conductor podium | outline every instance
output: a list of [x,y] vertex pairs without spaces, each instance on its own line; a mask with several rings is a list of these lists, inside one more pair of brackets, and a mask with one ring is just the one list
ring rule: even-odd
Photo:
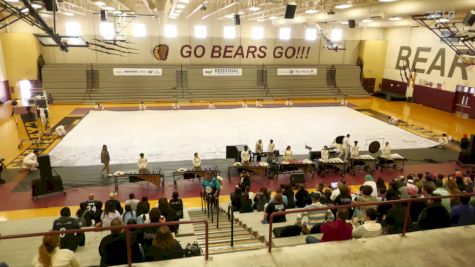
[[53,175],[49,155],[39,155],[38,158],[38,165],[40,175],[40,179],[36,179],[31,182],[32,191],[32,195],[33,199],[37,198],[38,196],[45,195],[53,193],[61,192],[64,190],[61,177],[60,175]]

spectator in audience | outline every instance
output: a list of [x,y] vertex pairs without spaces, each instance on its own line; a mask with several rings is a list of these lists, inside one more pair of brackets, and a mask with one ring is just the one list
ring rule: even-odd
[[310,200],[310,195],[308,191],[305,189],[305,185],[304,184],[300,184],[302,185],[299,185],[299,189],[295,195],[296,201],[296,206],[299,208],[303,208],[307,205],[311,204],[312,202],[311,198]]
[[148,201],[148,197],[143,195],[141,200],[137,205],[136,213],[138,217],[144,214],[148,214],[150,210],[150,205]]
[[174,193],[173,191],[172,197],[169,202],[169,206],[174,210],[179,219],[182,219],[183,217],[183,204],[182,199],[179,198],[179,193],[175,191]]
[[131,206],[126,204],[125,207],[125,211],[123,215],[122,216],[122,220],[126,226],[130,222],[128,221],[133,220],[136,222],[133,224],[143,224],[142,217],[139,216],[139,217],[136,216],[136,212],[132,210]]
[[87,209],[89,208],[88,207],[87,202],[84,202],[80,203],[80,209],[76,212],[76,216],[78,220],[81,227],[88,227],[92,225],[92,218],[91,220],[92,211]]
[[145,257],[145,261],[153,261],[168,260],[172,259],[181,258],[184,256],[184,251],[179,242],[174,239],[170,230],[168,226],[163,226],[157,231],[151,247],[149,249]]
[[[453,178],[447,180],[446,188],[450,195],[458,194],[462,193],[461,192],[456,183],[454,179]],[[458,197],[451,197],[450,200],[450,206],[453,207],[459,204],[460,202],[460,198]]]
[[[419,216],[422,211],[426,206],[427,208],[427,202],[424,200],[421,200],[417,201],[411,202],[410,213],[413,224],[417,224]],[[418,191],[419,191],[417,186],[412,184],[408,184],[408,189],[407,191],[411,199],[412,198],[419,198]]]
[[291,146],[289,145],[284,152],[283,159],[283,161],[291,161],[293,158],[293,153],[291,149]]
[[120,203],[116,198],[117,198],[117,192],[111,192],[109,196],[110,196],[109,200],[106,201],[105,205],[107,205],[109,203],[114,206],[115,210],[119,212],[121,214],[123,213],[123,209]]
[[[121,229],[114,229],[116,230],[111,230],[111,234],[104,237],[101,241],[99,247],[99,253],[101,257],[100,266],[102,267],[116,265],[120,265],[127,264],[127,247],[126,238]],[[140,248],[137,243],[132,243],[131,251],[132,257],[132,262],[141,262],[142,258]],[[123,226],[122,221],[118,218],[114,218],[111,222],[110,226]]]
[[242,190],[240,186],[236,184],[234,192],[230,195],[231,204],[233,211],[239,211],[241,207]]
[[193,170],[201,170],[201,160],[198,154],[198,152],[195,152],[194,155],[192,162],[193,168]]
[[246,146],[245,144],[244,149],[241,153],[241,162],[244,166],[245,165],[249,164],[250,160],[251,152],[249,150],[247,144]]
[[320,194],[321,196],[321,200],[324,196],[323,191],[325,188],[324,184],[322,183],[318,183],[316,186],[315,192]]
[[460,204],[453,207],[452,207],[450,215],[451,219],[451,225],[454,226],[459,226],[475,224],[475,210],[473,206],[469,205],[470,200],[470,196],[462,196],[464,197],[460,197]]
[[[72,218],[70,209],[67,207],[63,207],[60,212],[61,217],[54,221],[52,230],[56,231],[69,230],[80,229],[79,221],[75,218]],[[85,237],[84,233],[79,233],[75,234],[73,233],[71,234],[64,234],[61,240],[60,247],[64,249],[68,249],[74,251],[76,250],[78,246],[84,246],[85,242]]]
[[331,199],[332,191],[331,189],[327,187],[328,188],[323,189],[323,196],[320,201],[321,201],[322,204],[333,205],[334,203]]
[[[352,198],[350,194],[349,187],[346,185],[342,184],[342,185],[340,188],[340,193],[336,198],[334,203],[336,204],[334,205],[347,205],[352,204]],[[348,211],[351,218],[353,215],[353,209],[349,209]]]
[[385,183],[382,177],[378,177],[377,181],[376,182],[377,189],[379,190],[379,188],[383,188],[387,190],[386,184]]
[[347,183],[343,182],[345,181],[341,181],[337,183],[337,188],[333,190],[331,195],[330,200],[335,201],[336,198],[339,194],[340,196],[340,188]]
[[[387,234],[398,234],[402,232],[404,222],[405,212],[405,207],[400,203],[396,203],[398,204],[392,204],[391,208],[387,210],[387,213],[385,217],[385,221],[382,223],[385,225]],[[390,199],[388,200],[396,200],[400,199],[399,195],[392,195]]]
[[[150,248],[155,237],[156,232],[158,231],[160,227],[154,226],[156,227],[142,228],[140,232],[139,234],[138,232],[138,237],[139,243],[141,243],[144,253],[144,255],[147,255],[148,249]],[[157,223],[162,222],[160,223],[166,222],[166,218],[162,215],[161,214],[159,209],[157,208],[152,208],[149,213],[150,223]]]
[[129,199],[125,201],[125,205],[130,205],[130,206],[132,210],[132,211],[136,212],[137,210],[137,206],[139,202],[139,200],[135,198],[135,194],[134,193],[130,193],[129,195]]
[[[355,200],[356,203],[361,203],[376,202],[378,201],[376,197],[372,196],[372,192],[373,188],[371,186],[367,185],[363,185],[361,189],[361,195],[357,198]],[[377,210],[377,206],[360,206],[355,209],[355,214],[359,221],[363,221],[366,217],[366,210],[370,208]]]
[[60,239],[59,235],[45,235],[42,240],[42,243],[39,248],[38,255],[35,256],[32,263],[32,267],[50,267],[61,266],[80,267],[79,263],[74,255],[74,252],[68,249],[59,249]]
[[353,221],[353,230],[352,232],[353,238],[363,238],[374,237],[382,235],[382,226],[376,220],[378,216],[377,211],[373,208],[368,208],[365,213],[365,217],[363,225],[362,223],[361,225],[359,221]]
[[[268,204],[264,214],[263,220],[260,222],[264,223],[268,223],[270,218],[270,215],[274,212],[285,211],[286,207],[286,206],[283,201],[282,194],[280,193],[276,193],[273,199],[274,201]],[[281,222],[285,222],[286,220],[286,216],[284,215],[273,216],[273,221],[274,223]]]
[[283,192],[283,196],[284,194],[287,198],[287,204],[286,208],[293,209],[291,208],[295,208],[295,200],[294,193],[292,189],[290,184],[285,184],[287,185],[281,185]]
[[241,190],[243,190],[251,185],[250,182],[250,176],[248,171],[244,170],[241,172],[240,179],[240,184]]
[[282,185],[276,189],[276,192],[273,198],[272,196],[269,202],[269,204],[274,202],[275,195],[280,194],[281,194],[282,200],[285,206],[287,207],[288,205],[288,200],[287,196],[283,194],[283,191],[282,186],[284,185]]
[[373,197],[377,197],[377,190],[378,188],[377,183],[376,183],[371,175],[366,175],[365,178],[365,183],[364,181],[363,185],[367,185],[372,187],[372,191],[371,196]]
[[[170,208],[170,207],[166,198],[160,198],[158,204],[159,204],[159,208],[161,215],[165,217],[166,221],[170,222],[173,221],[179,221],[179,218],[174,210]],[[170,225],[168,226],[172,232],[177,233],[178,229],[179,229],[179,225],[178,224],[176,225]]]
[[105,171],[105,175],[108,176],[110,172],[109,164],[110,162],[110,157],[109,153],[107,149],[107,145],[103,145],[101,153],[101,163],[105,165],[104,166],[100,172]]
[[352,225],[346,222],[347,219],[349,219],[349,212],[347,208],[340,208],[337,212],[336,220],[332,222],[328,222],[320,226],[321,233],[323,233],[323,237],[319,240],[313,236],[306,236],[306,244],[313,243],[349,240],[352,238]]
[[462,176],[456,176],[455,179],[456,184],[460,192],[465,192],[466,190],[466,186],[465,184]]
[[[333,221],[335,219],[334,215],[331,210],[327,210],[315,211],[311,211],[302,213],[299,217],[303,218],[307,217],[307,223],[304,223],[304,226],[306,226],[303,231],[305,232],[307,229],[311,233],[320,233],[320,225],[324,223]],[[321,195],[315,192],[310,195],[312,203],[305,206],[306,209],[319,208],[328,207],[320,202]]]
[[89,210],[90,210],[94,212],[97,210],[97,203],[100,202],[100,210],[102,207],[102,202],[97,200],[95,200],[95,197],[93,193],[90,193],[86,202]]
[[103,228],[104,227],[109,227],[111,224],[112,220],[116,219],[117,218],[121,219],[121,215],[120,214],[117,210],[116,207],[113,202],[108,201],[105,203],[105,207],[103,212],[101,216],[101,220]]
[[249,195],[250,194],[246,193],[242,195],[241,204],[241,206],[239,210],[240,213],[246,213],[253,212],[252,204],[252,200],[249,197]]
[[137,165],[139,174],[143,174],[148,173],[148,162],[147,158],[144,157],[144,153],[140,153],[139,156],[139,160],[138,158]]
[[463,181],[464,181],[465,188],[465,192],[471,193],[473,191],[474,185],[473,181],[471,177],[467,175],[464,179]]
[[[420,228],[425,230],[441,228],[450,227],[450,216],[446,209],[441,205],[441,199],[430,199],[426,202],[428,202],[428,206],[421,211],[418,221]],[[441,196],[434,193],[432,196]]]
[[93,213],[91,215],[91,219],[95,220],[94,221],[94,225],[100,225],[101,223],[102,208],[103,205],[101,201],[96,201],[95,204],[95,209]]
[[254,198],[254,209],[256,209],[258,211],[264,211],[265,208],[265,204],[269,203],[270,199],[271,199],[270,192],[264,187],[262,187],[259,192],[257,192],[255,197]]

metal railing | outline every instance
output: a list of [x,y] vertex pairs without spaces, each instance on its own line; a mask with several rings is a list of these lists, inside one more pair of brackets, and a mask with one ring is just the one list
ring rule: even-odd
[[435,196],[420,198],[414,198],[395,200],[374,202],[356,203],[344,205],[331,205],[323,207],[317,208],[304,208],[288,210],[284,211],[274,212],[269,215],[269,227],[268,250],[270,254],[272,250],[272,243],[273,233],[272,229],[273,223],[273,219],[275,216],[279,216],[287,214],[296,213],[331,210],[343,208],[349,208],[367,206],[375,206],[391,204],[398,204],[407,203],[404,216],[403,227],[401,232],[401,236],[405,236],[408,227],[411,204],[411,202],[432,200],[448,198],[453,198],[465,196],[475,196],[475,193],[466,193],[462,194],[454,194],[447,196]]
[[215,207],[217,208],[216,215],[216,228],[220,229],[219,228],[219,196],[215,197],[216,196],[210,196],[209,194],[205,194],[201,191],[200,194],[202,210],[206,213],[208,218],[212,217],[211,218],[211,222],[214,223],[214,217]]
[[79,229],[59,231],[53,231],[33,233],[10,235],[4,235],[0,236],[0,240],[15,239],[21,238],[36,237],[50,235],[73,234],[77,233],[94,232],[98,232],[110,230],[117,230],[121,229],[125,230],[126,241],[127,247],[127,256],[128,266],[131,267],[132,265],[131,239],[130,234],[130,229],[138,229],[155,227],[176,225],[185,224],[190,224],[201,223],[205,224],[205,260],[208,260],[209,253],[208,242],[209,228],[208,221],[204,220],[191,220],[189,221],[173,221],[162,223],[136,224],[123,225],[119,226],[103,227],[96,227]]

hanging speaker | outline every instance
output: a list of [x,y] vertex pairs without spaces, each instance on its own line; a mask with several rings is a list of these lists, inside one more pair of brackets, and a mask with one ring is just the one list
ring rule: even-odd
[[240,25],[240,15],[239,14],[235,14],[234,17],[234,21],[235,25]]
[[106,10],[101,10],[100,12],[101,22],[106,22],[107,20],[107,15]]
[[350,28],[355,28],[356,24],[355,20],[353,19],[352,19],[348,20],[349,29]]
[[58,5],[56,1],[57,0],[43,0],[43,1],[45,5],[45,9],[48,11],[54,11],[52,10],[58,11]]
[[295,4],[297,3],[290,3],[286,5],[285,15],[285,19],[293,19],[295,15],[297,5]]
[[472,11],[469,11],[465,18],[464,17],[463,23],[465,26],[470,27],[475,23],[475,10],[470,10]]

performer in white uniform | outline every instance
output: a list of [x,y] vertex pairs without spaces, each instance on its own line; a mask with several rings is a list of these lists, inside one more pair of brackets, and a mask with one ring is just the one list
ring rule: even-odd
[[214,110],[215,108],[215,106],[213,102],[209,102],[208,109],[210,109]]
[[104,110],[104,106],[102,104],[98,103],[97,103],[95,107],[95,110],[98,111],[103,111]]
[[245,100],[243,100],[241,104],[242,109],[243,108],[247,108],[248,106]]
[[359,150],[358,141],[354,141],[354,146],[351,147],[351,158],[354,159],[358,157],[359,155]]
[[324,147],[321,152],[321,161],[323,162],[327,162],[329,159],[329,151],[327,146],[324,146]]
[[291,161],[293,158],[293,154],[291,148],[291,146],[287,146],[286,150],[284,151],[283,160],[286,161]]
[[45,108],[39,107],[38,108],[40,115],[40,119],[45,128],[48,126],[48,122],[46,117]]
[[195,170],[201,170],[201,160],[197,152],[196,153],[195,151],[193,160],[192,162],[194,171]]
[[141,101],[139,105],[139,110],[142,111],[146,110],[146,107],[143,101]]
[[180,110],[180,104],[179,106],[178,102],[174,102],[176,103],[172,103],[172,109],[175,110]]
[[350,150],[350,144],[349,137],[350,139],[350,134],[348,134],[343,138],[342,143],[342,148],[341,146],[342,152],[341,150],[340,156],[344,155],[343,156],[343,160],[346,161],[348,157]]
[[255,146],[255,151],[257,154],[256,160],[259,162],[260,161],[261,161],[262,154],[263,152],[263,148],[262,139],[259,139]]
[[144,157],[144,153],[140,153],[140,158],[138,160],[138,165],[139,173],[147,173],[148,171],[148,162],[147,158]]
[[449,141],[446,134],[444,132],[439,140],[439,148],[446,148],[448,144]]
[[256,101],[256,108],[262,108],[263,107],[262,102],[262,100],[258,99]]
[[61,137],[66,135],[67,133],[67,131],[66,131],[64,126],[62,125],[60,125],[56,127],[55,132],[57,135],[57,136]]
[[32,153],[28,154],[23,160],[22,170],[23,169],[27,169],[32,171],[37,169],[38,165],[37,157],[39,153],[39,151],[35,149]]
[[287,99],[284,105],[288,107],[292,107],[293,103],[292,102],[290,99]]
[[249,164],[250,160],[250,151],[248,150],[248,146],[244,146],[244,150],[241,153],[241,160],[242,164]]

